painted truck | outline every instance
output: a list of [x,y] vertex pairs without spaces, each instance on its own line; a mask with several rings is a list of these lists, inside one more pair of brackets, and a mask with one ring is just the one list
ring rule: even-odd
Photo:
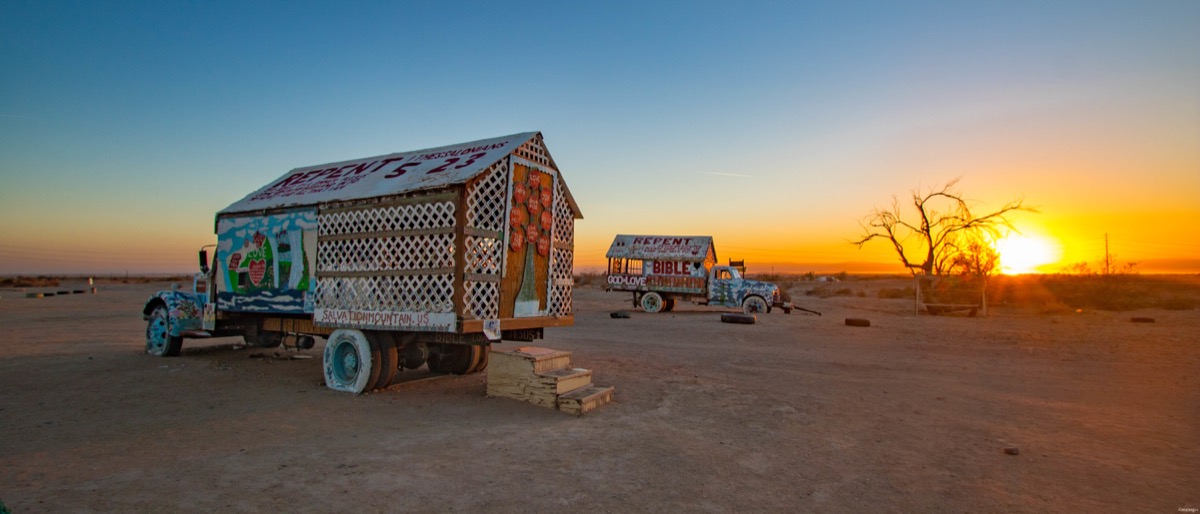
[[606,291],[632,291],[634,307],[652,313],[671,311],[677,300],[690,301],[697,304],[740,308],[746,313],[766,313],[776,306],[789,313],[793,307],[776,284],[742,278],[742,267],[730,265],[718,265],[715,247],[711,236],[661,236],[617,235],[607,253]]
[[543,337],[543,328],[572,325],[574,221],[582,216],[539,132],[530,132],[474,142],[295,169],[215,214],[216,245],[210,262],[206,247],[200,250],[200,270],[190,292],[174,290],[155,293],[145,305],[147,353],[159,356],[179,355],[184,338],[240,336],[251,346],[313,348],[317,337],[325,338],[323,369],[328,388],[355,393],[390,385],[400,370],[426,366],[433,372],[464,374],[485,370],[490,344],[504,340],[531,341]]

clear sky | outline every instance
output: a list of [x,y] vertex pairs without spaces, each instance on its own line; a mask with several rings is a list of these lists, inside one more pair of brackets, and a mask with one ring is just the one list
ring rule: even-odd
[[1022,232],[1054,253],[1042,271],[1103,257],[1105,236],[1120,261],[1138,261],[1141,271],[1200,271],[1200,0],[893,2],[78,2],[0,0],[0,274],[192,272],[198,247],[214,242],[213,214],[293,168],[540,130],[586,218],[577,222],[576,268],[599,267],[614,233],[714,235],[719,258],[745,258],[753,271],[904,271],[886,244],[853,247],[863,215],[899,196],[961,177],[959,188],[983,210],[1019,197],[1042,212],[1016,217]]

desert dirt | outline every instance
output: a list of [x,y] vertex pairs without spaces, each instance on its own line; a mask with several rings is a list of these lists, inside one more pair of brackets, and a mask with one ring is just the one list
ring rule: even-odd
[[[915,316],[911,301],[854,296],[817,299],[792,290],[798,304],[824,314],[771,312],[752,325],[720,323],[720,310],[683,304],[670,313],[615,319],[609,313],[630,308],[629,296],[585,287],[575,291],[575,327],[549,329],[536,345],[573,352],[573,364],[593,370],[596,384],[616,386],[615,401],[580,418],[510,399],[485,397],[486,375],[434,377],[425,371],[405,371],[406,382],[360,397],[328,390],[321,381],[321,342],[308,351],[245,349],[233,338],[186,341],[180,358],[157,358],[144,354],[143,302],[166,283],[99,285],[99,292],[29,300],[16,290],[0,290],[0,501],[15,513],[97,511],[527,512],[1148,512],[1172,513],[1200,507],[1200,311],[1038,312],[993,309],[988,318]],[[846,327],[845,318],[867,318],[871,327]],[[1155,318],[1155,323],[1132,323],[1133,316]]]

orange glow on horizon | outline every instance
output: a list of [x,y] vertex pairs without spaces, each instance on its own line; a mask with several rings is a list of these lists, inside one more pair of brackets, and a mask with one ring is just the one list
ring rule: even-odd
[[996,242],[995,247],[999,255],[999,271],[1004,274],[1023,274],[1044,272],[1043,267],[1054,265],[1059,265],[1062,253],[1058,242],[1047,237],[1033,234],[1012,233]]

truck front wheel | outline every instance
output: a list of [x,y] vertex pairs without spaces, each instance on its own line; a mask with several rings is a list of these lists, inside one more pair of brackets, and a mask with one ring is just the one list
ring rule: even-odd
[[752,314],[765,313],[769,312],[769,304],[760,296],[749,296],[743,300],[742,304],[743,312],[747,314]]
[[167,306],[159,304],[155,307],[149,317],[146,332],[146,350],[148,354],[161,357],[176,356],[181,352],[182,337],[174,337],[170,335],[170,320]]
[[661,295],[656,292],[647,292],[642,295],[640,301],[640,306],[646,313],[656,313],[661,312],[664,308],[665,303]]
[[331,389],[359,394],[374,384],[368,383],[372,377],[374,365],[374,377],[378,378],[378,360],[372,358],[372,348],[366,337],[361,331],[348,329],[337,329],[328,338],[323,355],[323,364],[326,386]]

